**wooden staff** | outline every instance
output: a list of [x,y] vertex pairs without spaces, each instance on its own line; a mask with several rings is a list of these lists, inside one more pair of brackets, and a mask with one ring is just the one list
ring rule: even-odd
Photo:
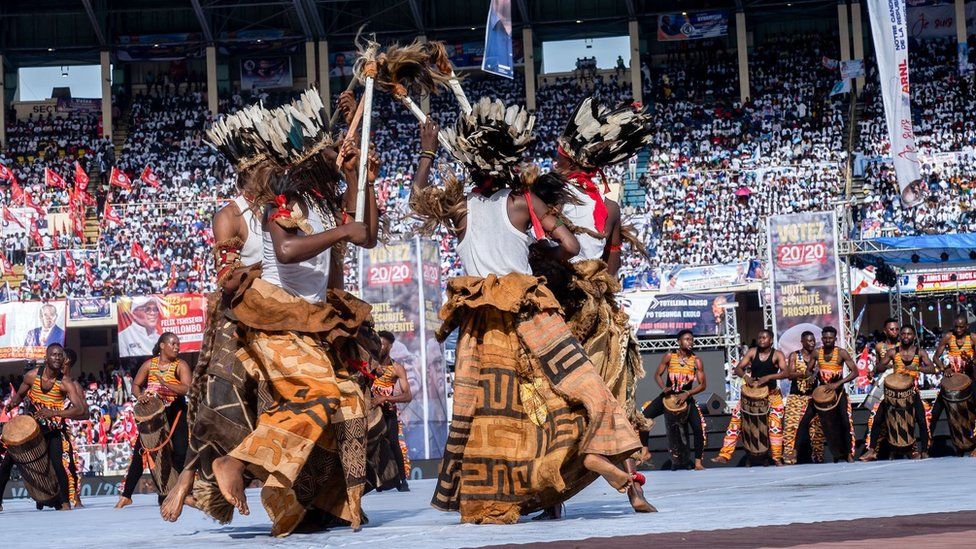
[[[330,130],[335,127],[340,113],[340,109],[334,107],[329,123],[329,128]],[[354,75],[353,76],[345,91],[353,91],[359,83],[358,76]]]
[[[426,122],[428,117],[416,103],[412,99],[408,94],[407,96],[404,89],[401,95],[397,89],[397,93],[394,93],[394,97],[404,105],[415,117],[422,124]],[[438,139],[442,147],[446,149],[448,153],[453,154],[453,149],[442,130],[439,130],[438,135]]]
[[463,113],[468,116],[472,111],[472,107],[456,76],[452,68],[450,72],[450,79],[448,84],[458,101]]
[[367,167],[368,157],[374,84],[377,68],[375,60],[371,60],[366,63],[363,71],[365,91],[357,114],[362,116],[362,130],[361,134],[358,179],[358,186],[356,199],[355,222],[363,222],[365,213],[365,206],[367,178]]

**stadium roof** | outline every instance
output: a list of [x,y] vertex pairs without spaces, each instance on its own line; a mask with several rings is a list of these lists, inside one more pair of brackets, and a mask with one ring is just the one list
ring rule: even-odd
[[[423,33],[434,39],[474,38],[482,33],[489,0],[3,0],[0,4],[0,50],[9,57],[26,57],[56,51],[62,56],[88,58],[99,50],[115,48],[127,36],[150,35],[185,35],[184,42],[212,43],[239,40],[255,31],[274,30],[295,41],[325,38],[342,46],[349,45],[361,26],[388,40],[408,38]],[[511,0],[515,26],[530,25],[545,39],[576,38],[626,32],[620,23],[633,19],[650,20],[661,13],[714,9],[731,10],[743,9],[751,17],[788,9],[794,16],[816,10],[821,12],[838,4],[836,0]]]

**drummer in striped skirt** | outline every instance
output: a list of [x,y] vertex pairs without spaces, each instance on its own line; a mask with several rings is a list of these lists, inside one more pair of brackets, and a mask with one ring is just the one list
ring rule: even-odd
[[[60,510],[69,510],[70,506],[68,473],[63,457],[65,440],[68,435],[65,420],[74,419],[80,420],[87,418],[87,408],[81,387],[64,372],[65,354],[63,346],[57,342],[47,346],[45,361],[43,365],[26,373],[20,386],[6,406],[6,412],[16,409],[26,397],[29,404],[28,410],[38,422],[48,447],[48,456],[59,485],[60,493],[55,501],[44,503]],[[12,456],[8,452],[1,467],[4,478],[9,478],[9,469],[12,463]],[[38,503],[39,509],[44,505]]]

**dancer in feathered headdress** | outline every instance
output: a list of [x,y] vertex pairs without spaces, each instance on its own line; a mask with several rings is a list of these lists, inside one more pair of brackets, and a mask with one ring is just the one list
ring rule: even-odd
[[[443,323],[437,334],[440,340],[459,327],[453,416],[432,503],[437,509],[460,512],[462,522],[507,524],[517,522],[518,516],[560,504],[601,475],[617,490],[626,491],[631,483],[644,481],[642,476],[629,474],[617,465],[641,447],[622,410],[560,316],[558,303],[541,278],[532,275],[529,263],[530,229],[557,242],[558,253],[570,258],[579,252],[578,242],[536,190],[546,188],[565,189],[565,179],[554,173],[539,176],[537,168],[520,167],[523,153],[533,140],[534,117],[520,107],[507,107],[501,102],[482,98],[467,115],[462,113],[454,128],[445,132],[456,159],[464,165],[475,188],[465,196],[457,180],[449,180],[445,190],[429,188],[428,177],[437,149],[439,128],[429,120],[421,126],[421,150],[411,203],[419,216],[443,220],[459,239],[457,247],[466,275],[449,279],[446,303],[440,313]],[[520,480],[487,488],[473,473],[490,460],[497,475]],[[472,436],[500,426],[522,445],[500,447],[491,437]],[[506,395],[499,405],[487,408],[479,404],[484,393]],[[538,437],[542,431],[552,437]]]
[[[561,215],[579,241],[579,252],[567,260],[544,254],[534,254],[532,263],[535,274],[544,276],[563,307],[566,320],[574,335],[582,343],[588,357],[602,375],[610,391],[625,411],[635,434],[648,432],[651,424],[636,410],[635,393],[636,381],[645,375],[627,314],[616,303],[615,294],[621,290],[615,276],[619,267],[622,232],[619,206],[602,195],[594,179],[606,167],[631,157],[651,139],[650,118],[639,108],[627,104],[612,110],[588,97],[577,106],[558,142],[558,155],[554,164],[555,171],[569,179],[569,188],[574,199],[563,204]],[[640,485],[633,484],[628,493],[632,505],[637,512],[649,512],[655,510],[645,499]],[[538,518],[552,518],[559,513],[554,507]],[[630,458],[626,464],[630,471],[636,471],[636,461]]]

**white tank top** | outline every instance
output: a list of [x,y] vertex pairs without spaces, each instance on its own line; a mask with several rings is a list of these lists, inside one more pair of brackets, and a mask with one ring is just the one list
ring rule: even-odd
[[463,239],[456,248],[466,274],[471,276],[482,277],[492,274],[500,277],[511,273],[532,274],[528,259],[529,244],[535,240],[524,232],[513,226],[508,216],[507,201],[511,191],[504,188],[488,198],[475,191],[467,196],[466,232]]
[[[328,286],[331,252],[330,248],[317,256],[308,260],[292,264],[282,264],[277,259],[272,238],[270,232],[263,232],[263,256],[262,279],[312,303],[325,302]],[[330,216],[324,221],[315,208],[309,208],[308,221],[313,230],[314,235],[335,227]]]
[[241,253],[241,263],[246,266],[251,266],[262,262],[263,255],[263,241],[261,224],[251,209],[247,200],[242,196],[237,196],[233,200],[243,216],[248,232]]
[[[570,222],[578,227],[585,228],[597,232],[594,219],[595,200],[571,183],[568,188],[581,203],[580,205],[567,203],[563,209],[563,213]],[[606,239],[598,239],[588,234],[582,233],[576,235],[581,251],[569,261],[576,262],[593,259],[601,259],[604,254]]]

